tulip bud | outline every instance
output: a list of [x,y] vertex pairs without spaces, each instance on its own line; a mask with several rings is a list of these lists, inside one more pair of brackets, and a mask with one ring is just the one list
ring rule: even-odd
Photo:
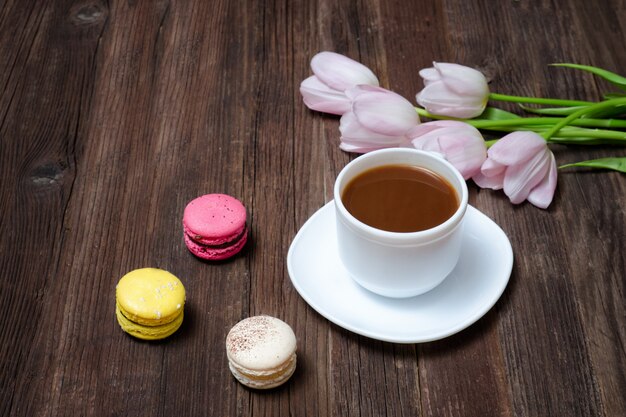
[[345,91],[360,84],[378,86],[378,79],[369,68],[345,56],[332,52],[320,52],[312,58],[311,65],[314,75],[304,80],[301,84],[300,89],[305,105],[311,109],[327,113],[342,115],[351,109],[351,100],[346,96]]
[[412,104],[400,95],[379,87],[361,85],[347,91],[347,95],[352,101],[352,110],[342,116],[340,123],[341,141],[340,147],[345,151],[363,153],[378,149],[391,147],[406,146],[413,129],[419,125],[419,118]]
[[535,132],[525,131],[516,131],[505,136],[494,144],[487,152],[488,157],[481,167],[481,172],[472,178],[476,184],[483,188],[502,189],[513,204],[518,204],[526,200],[540,208],[547,208],[552,201],[557,183],[557,169],[554,155],[549,149],[545,140]]
[[484,110],[488,102],[489,92],[487,81],[483,74],[476,70],[465,66],[449,63],[435,63],[433,68],[422,69],[419,73],[424,81],[425,87],[416,97],[417,102],[432,114],[458,118],[472,118],[480,115]]
[[422,124],[413,130],[411,144],[417,149],[439,153],[463,174],[464,179],[468,179],[480,172],[481,167],[487,156],[486,145],[480,132],[472,126],[463,122],[447,120],[440,120]]

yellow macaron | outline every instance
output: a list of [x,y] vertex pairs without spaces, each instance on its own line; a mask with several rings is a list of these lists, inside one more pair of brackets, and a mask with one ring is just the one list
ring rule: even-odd
[[175,276],[167,271],[155,268],[144,268],[131,271],[122,277],[116,286],[116,314],[118,322],[124,331],[135,337],[146,340],[153,340],[162,339],[171,335],[179,328],[183,321],[183,315],[185,299],[185,289],[181,281]]

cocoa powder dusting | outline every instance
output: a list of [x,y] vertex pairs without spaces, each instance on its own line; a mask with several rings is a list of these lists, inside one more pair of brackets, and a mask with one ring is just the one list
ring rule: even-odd
[[274,327],[270,317],[266,316],[255,316],[243,320],[233,327],[227,338],[228,348],[234,353],[236,353],[250,350],[267,339],[279,335]]

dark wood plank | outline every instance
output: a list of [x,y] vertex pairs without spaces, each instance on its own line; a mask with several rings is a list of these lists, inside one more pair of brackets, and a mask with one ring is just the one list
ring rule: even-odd
[[[72,343],[63,337],[65,326],[63,311],[72,303],[64,294],[57,298],[58,289],[68,284],[59,273],[64,267],[61,258],[65,240],[72,226],[67,220],[67,209],[73,196],[77,167],[76,147],[81,133],[85,107],[94,85],[91,74],[98,37],[105,20],[94,18],[85,24],[77,14],[79,10],[64,14],[62,3],[57,10],[44,2],[9,3],[2,13],[2,40],[0,49],[3,53],[3,87],[0,126],[2,161],[2,217],[0,229],[3,237],[0,248],[2,279],[1,302],[5,310],[2,321],[2,336],[0,413],[4,415],[28,413],[35,407],[45,405],[62,380],[56,372],[53,357],[55,349]],[[33,390],[48,376],[52,376],[45,389]]]
[[[574,215],[569,219],[579,239],[567,240],[571,245],[568,252],[568,259],[571,266],[571,281],[575,289],[576,306],[587,338],[585,346],[594,369],[593,378],[597,385],[604,413],[608,416],[623,414],[626,407],[626,398],[623,394],[626,383],[626,310],[625,301],[626,287],[624,257],[619,237],[626,229],[626,183],[623,176],[616,173],[588,173],[581,175],[568,173],[570,198],[566,203]],[[624,30],[626,20],[624,3],[617,2],[613,7],[614,13],[607,13],[584,2],[573,2],[576,10],[575,19],[581,30],[580,42],[575,45],[578,49],[584,46],[585,61],[590,63],[603,62],[606,69],[623,74],[625,55],[619,52],[619,41],[626,38]],[[594,96],[607,91],[615,91],[615,86],[586,74],[580,77],[581,84],[595,87]],[[624,150],[618,152],[614,149],[591,150],[590,158],[610,156],[617,154],[624,156]],[[614,35],[609,37],[584,35],[597,30],[601,28]],[[565,162],[581,160],[579,155],[567,155]],[[587,209],[580,211],[580,205]]]
[[[581,298],[571,286],[571,278],[579,273],[572,265],[577,257],[571,249],[577,246],[568,236],[578,214],[580,202],[577,197],[563,195],[571,177],[561,175],[555,206],[545,213],[528,206],[512,209],[505,200],[492,212],[485,207],[503,226],[511,238],[517,256],[513,279],[525,281],[515,285],[515,292],[508,291],[510,301],[502,313],[500,336],[513,411],[517,414],[532,415],[546,414],[595,415],[602,414],[604,406],[598,394],[599,389],[587,342],[588,332],[593,327],[582,321],[578,308]],[[464,57],[490,73],[493,88],[497,91],[518,92],[531,95],[595,99],[598,95],[595,85],[579,73],[563,73],[547,66],[552,62],[590,62],[580,45],[584,42],[582,31],[564,30],[583,15],[579,15],[577,2],[557,7],[546,3],[530,10],[518,4],[514,19],[468,25],[466,19],[473,13],[488,19],[489,13],[469,3],[455,4],[458,27],[468,28],[468,33],[462,29],[457,50],[469,55]],[[489,36],[505,47],[497,54],[485,52],[480,33],[472,34],[472,29],[490,27]],[[502,4],[488,8],[503,7],[494,15],[506,17],[509,5]],[[589,241],[577,240],[580,251],[589,252]],[[484,190],[476,203],[480,208],[486,196]],[[615,366],[623,361],[614,355],[611,361]],[[610,66],[610,61],[595,61],[597,65]],[[518,217],[524,221],[514,221],[510,215],[511,211]],[[480,63],[493,57],[495,64]],[[557,153],[558,159],[574,152]],[[607,208],[606,213],[617,213]],[[497,43],[487,43],[495,48]],[[597,186],[595,192],[603,193]]]
[[[417,380],[417,363],[414,346],[396,346],[353,335],[333,325],[328,353],[332,359],[331,366],[329,397],[332,416],[358,415],[370,416],[387,415],[415,415],[419,413],[419,395]],[[320,49],[336,51],[361,61],[375,72],[383,85],[389,86],[388,71],[388,52],[385,48],[383,32],[386,28],[382,14],[383,2],[357,2],[347,5],[340,5],[333,2],[321,2],[317,29],[322,45]],[[334,180],[342,167],[355,156],[339,150],[338,118],[325,116],[321,121],[324,125],[323,137],[327,151],[327,158],[330,164],[326,169],[325,186],[326,201],[331,200]],[[320,116],[313,113],[313,120],[317,121]],[[378,364],[385,364],[383,369]]]

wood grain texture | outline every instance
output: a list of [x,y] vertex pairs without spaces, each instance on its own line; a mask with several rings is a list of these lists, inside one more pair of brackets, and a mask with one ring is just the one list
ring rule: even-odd
[[[423,85],[417,71],[435,61],[457,62],[480,69],[488,76],[492,92],[595,100],[611,86],[583,72],[548,65],[564,61],[595,65],[624,74],[626,6],[622,0],[538,2],[329,0],[199,1],[8,0],[0,3],[0,406],[1,416],[595,416],[612,417],[626,414],[626,268],[622,241],[626,230],[626,181],[623,174],[561,170],[555,200],[547,211],[525,204],[514,207],[502,193],[470,186],[470,203],[496,221],[509,236],[516,257],[511,281],[501,299],[479,322],[449,338],[424,344],[398,345],[361,337],[327,321],[304,302],[290,282],[286,266],[287,250],[297,231],[314,212],[332,199],[334,177],[355,156],[339,150],[339,118],[312,112],[302,104],[298,84],[310,74],[309,59],[320,50],[338,51],[370,66],[383,85],[412,100]],[[261,313],[276,315],[292,325],[298,339],[298,367],[290,383],[269,392],[252,391],[237,383],[228,370],[223,341],[229,329],[242,318]],[[115,284],[127,271],[146,266],[165,268],[180,277],[188,291],[183,327],[167,340],[147,344],[123,334],[114,318]],[[185,205],[197,195],[221,191],[241,199],[248,209],[251,237],[242,254],[230,260],[216,263],[198,261],[183,246],[181,219]],[[559,164],[626,153],[625,147],[552,147]]]

